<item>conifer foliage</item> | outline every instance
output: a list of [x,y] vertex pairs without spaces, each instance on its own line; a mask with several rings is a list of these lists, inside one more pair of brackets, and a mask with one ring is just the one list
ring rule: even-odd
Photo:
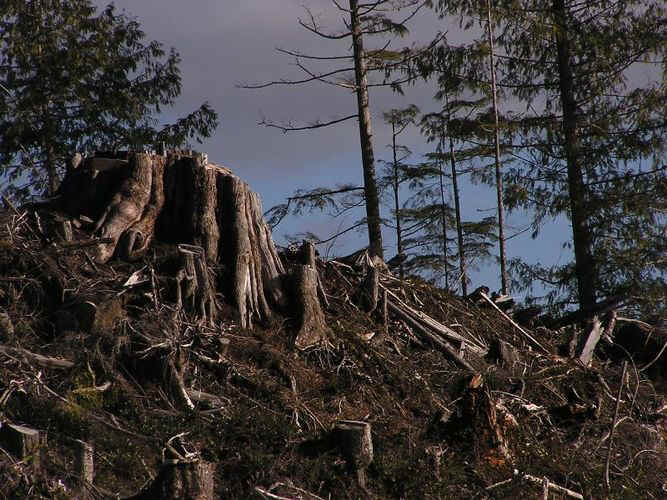
[[167,51],[159,42],[147,41],[138,22],[124,13],[117,12],[112,4],[99,13],[89,0],[4,0],[0,5],[0,157],[3,175],[9,183],[8,193],[20,197],[45,192],[54,195],[66,162],[77,151],[114,150],[122,148],[139,150],[163,144],[168,147],[184,146],[190,140],[210,136],[217,126],[217,113],[206,103],[192,113],[166,126],[158,123],[157,115],[175,102],[181,91],[180,57],[175,50]]
[[[508,209],[524,208],[533,212],[536,230],[545,219],[563,214],[571,220],[574,263],[548,269],[532,269],[531,278],[538,276],[559,286],[554,292],[566,291],[566,302],[578,302],[582,309],[591,310],[598,299],[619,293],[653,298],[656,303],[664,292],[657,291],[667,269],[664,257],[665,204],[667,184],[664,165],[666,88],[664,82],[664,29],[665,11],[664,2],[645,0],[605,1],[555,0],[548,2],[532,0],[506,0],[493,2],[491,17],[494,21],[497,81],[514,112],[513,119],[504,125],[504,147],[516,159],[504,171]],[[491,48],[482,35],[464,50],[443,43],[433,57],[442,64],[452,64],[466,81],[489,85],[482,61]],[[482,30],[487,11],[487,1],[440,1],[433,4],[442,15],[459,15],[463,28]],[[421,70],[428,75],[431,61],[424,64]]]

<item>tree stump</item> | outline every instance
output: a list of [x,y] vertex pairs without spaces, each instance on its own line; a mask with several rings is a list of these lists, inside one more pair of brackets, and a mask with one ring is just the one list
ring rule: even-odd
[[215,295],[209,270],[206,261],[205,253],[202,247],[182,244],[178,246],[182,261],[182,266],[176,277],[177,286],[176,293],[178,307],[196,314],[205,321],[212,325],[215,319],[217,308],[215,300]]
[[514,428],[518,425],[515,418],[498,402],[494,399],[485,384],[481,374],[476,374],[468,382],[460,400],[458,408],[458,417],[453,424],[460,426],[464,432],[472,437],[472,446],[477,458],[486,460],[492,465],[502,465],[512,460],[512,454],[509,437]]
[[325,317],[318,298],[318,285],[319,275],[316,268],[309,265],[296,264],[292,267],[290,279],[293,291],[294,305],[298,319],[298,327],[294,342],[295,346],[300,349],[305,349],[326,340],[329,329],[325,322]]
[[80,483],[81,497],[87,497],[88,486],[93,484],[94,476],[94,450],[91,444],[80,440],[76,440],[77,446],[78,446],[76,460],[76,471]]
[[185,500],[214,500],[214,464],[207,463],[199,460],[188,461],[172,460],[167,460],[163,464],[155,480],[146,488],[136,495],[126,500],[147,500],[162,499]]
[[40,434],[38,430],[19,425],[6,422],[0,422],[0,447],[1,447],[19,460],[23,460],[30,459],[34,473],[37,473],[40,469],[40,444],[41,446]]
[[371,313],[375,311],[378,305],[379,297],[379,270],[375,267],[369,266],[363,281],[359,290],[359,299],[362,309],[368,313]]
[[490,362],[497,364],[503,367],[513,374],[518,372],[517,367],[520,361],[517,351],[511,344],[499,339],[494,339],[491,343],[486,358]]
[[575,352],[578,360],[586,367],[590,366],[593,357],[594,351],[603,333],[602,325],[595,315],[590,322],[590,332],[585,336],[581,338]]
[[274,310],[285,308],[284,269],[273,243],[270,230],[263,219],[260,197],[227,168],[210,163],[206,155],[174,151],[164,155],[133,153],[103,154],[80,161],[73,161],[59,191],[59,199],[54,202],[54,208],[73,218],[86,217],[95,221],[94,232],[107,241],[96,246],[95,256],[97,263],[105,263],[114,256],[134,261],[146,254],[153,240],[201,247],[203,253],[194,260],[195,274],[200,278],[205,276],[204,265],[215,265],[222,270],[216,281],[211,280],[210,288],[198,280],[197,314],[213,319],[214,292],[221,291],[238,312],[240,326],[250,328],[255,320],[266,321]]
[[6,312],[0,312],[0,341],[4,341],[14,336],[14,327],[10,317]]
[[359,485],[362,489],[366,489],[366,482],[365,471],[368,466],[373,460],[373,447],[371,429],[371,425],[366,422],[350,420],[341,420],[336,424],[334,434],[338,441],[340,449],[348,464],[356,472]]

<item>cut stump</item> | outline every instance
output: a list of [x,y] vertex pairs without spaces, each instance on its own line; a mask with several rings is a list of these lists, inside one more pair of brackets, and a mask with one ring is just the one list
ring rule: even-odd
[[37,473],[40,469],[40,447],[41,443],[40,434],[38,430],[15,424],[5,422],[0,424],[0,447],[1,447],[19,460],[30,460],[34,472]]
[[367,467],[373,460],[373,447],[371,430],[371,426],[368,422],[349,420],[340,420],[335,427],[334,434],[337,439],[341,451],[351,469],[356,472],[359,485],[362,489],[366,489],[366,477],[365,472]]
[[[203,252],[194,259],[194,273],[198,278],[195,302],[196,314],[213,320],[215,292],[221,292],[238,311],[240,327],[251,328],[254,322],[268,320],[273,311],[285,308],[284,274],[285,270],[276,251],[269,228],[263,219],[260,197],[227,168],[210,163],[206,155],[172,151],[165,155],[138,153],[101,154],[94,157],[72,162],[59,191],[59,197],[54,203],[54,208],[74,219],[88,218],[95,221],[94,232],[103,239],[95,245],[95,260],[101,264],[115,256],[131,261],[143,258],[153,241],[200,247]],[[220,269],[216,280],[211,279],[210,287],[198,279],[206,275],[204,265]]]
[[167,460],[163,464],[155,480],[145,489],[136,495],[125,500],[145,500],[162,499],[185,500],[214,500],[214,474],[215,468],[214,464],[197,460],[187,461]]

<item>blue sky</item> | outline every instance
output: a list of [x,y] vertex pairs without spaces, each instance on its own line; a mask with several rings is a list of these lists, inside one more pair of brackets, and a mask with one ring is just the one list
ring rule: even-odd
[[[280,131],[259,126],[258,122],[264,117],[277,121],[307,122],[319,119],[324,120],[355,113],[356,98],[349,91],[317,83],[296,87],[273,87],[262,90],[238,89],[238,84],[302,77],[290,58],[276,53],[275,47],[298,50],[317,55],[345,55],[348,43],[320,40],[299,27],[297,19],[304,16],[303,4],[307,4],[322,23],[335,31],[340,25],[340,17],[329,0],[199,0],[188,2],[177,0],[160,0],[158,9],[155,0],[115,0],[116,7],[137,18],[149,38],[175,48],[182,56],[183,90],[176,107],[162,117],[166,122],[185,114],[207,100],[220,114],[221,126],[213,137],[197,148],[208,153],[211,160],[228,166],[260,193],[265,209],[284,201],[295,189],[342,183],[361,184],[362,177],[357,124],[353,121],[317,131],[284,134]],[[537,240],[532,240],[529,232],[508,241],[507,257],[520,256],[528,261],[548,265],[567,262],[572,254],[561,246],[570,236],[569,222],[562,219],[546,226]],[[380,90],[371,94],[376,158],[389,159],[390,130],[381,120],[382,111],[415,103],[424,111],[434,111],[439,107],[432,99],[434,88],[423,84],[407,89],[404,97]],[[284,220],[273,235],[279,244],[283,234],[311,231],[323,237],[334,233],[347,222],[314,215]],[[495,189],[490,187],[475,187],[464,181],[461,192],[464,218],[477,219],[490,213],[479,214],[476,209],[492,209],[495,205]],[[450,39],[458,28],[433,18],[432,13],[425,11],[413,21],[412,31],[418,35],[399,44],[428,40],[439,29],[450,30]],[[352,232],[336,241],[335,254],[349,253],[367,244],[366,234]],[[498,267],[489,261],[473,277],[473,288],[482,284],[499,289]],[[418,156],[430,150],[416,131],[407,131],[402,141]],[[508,216],[509,235],[529,222],[523,214]],[[387,257],[394,255],[394,235],[387,229],[384,234]],[[461,44],[469,35],[458,31]],[[95,0],[99,7],[107,2]]]

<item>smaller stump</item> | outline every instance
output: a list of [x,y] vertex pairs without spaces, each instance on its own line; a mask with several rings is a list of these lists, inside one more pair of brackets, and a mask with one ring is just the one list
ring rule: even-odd
[[34,472],[38,472],[40,468],[40,445],[41,443],[39,431],[31,428],[6,422],[0,422],[0,446],[12,455],[20,460],[30,458]]
[[335,425],[334,435],[338,442],[340,449],[348,464],[352,468],[356,471],[359,485],[361,488],[366,489],[366,480],[365,471],[368,466],[373,460],[373,447],[371,429],[371,425],[366,422],[350,420],[341,420]]
[[214,500],[214,477],[215,465],[198,460],[190,461],[166,460],[163,464],[159,474],[149,487],[127,500],[151,500],[155,499],[196,500]]

